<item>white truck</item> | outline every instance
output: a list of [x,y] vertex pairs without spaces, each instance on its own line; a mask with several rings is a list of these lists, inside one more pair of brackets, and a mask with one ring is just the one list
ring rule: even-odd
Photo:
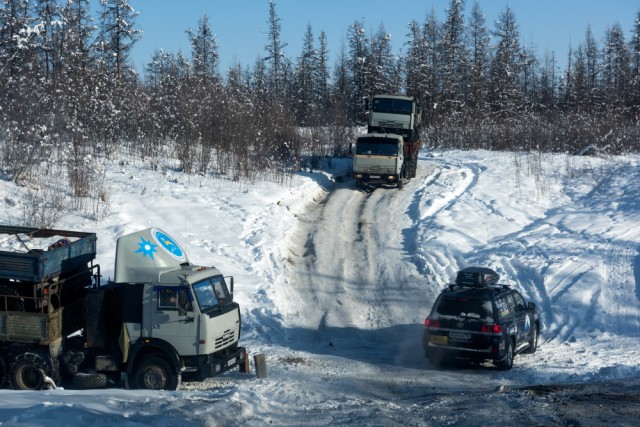
[[236,367],[245,372],[248,367],[246,350],[238,345],[241,328],[239,305],[233,301],[233,277],[225,277],[216,267],[192,265],[177,241],[158,228],[148,228],[119,238],[117,243],[114,281],[100,285],[100,266],[93,263],[96,253],[96,234],[83,232],[0,226],[0,234],[5,242],[13,237],[23,248],[0,249],[0,384],[19,390],[41,390],[66,381],[77,388],[95,388],[123,382],[126,388],[176,390],[182,379],[198,380],[217,375]]
[[422,118],[421,108],[416,98],[411,96],[380,94],[373,97],[369,114],[368,129],[367,133],[392,133],[402,136],[406,142],[414,142],[419,141]]
[[369,116],[368,133],[357,138],[353,162],[353,174],[356,181],[356,185],[359,189],[365,184],[388,184],[402,188],[405,182],[416,176],[417,168],[417,159],[420,146],[420,134],[421,112],[417,100],[413,97],[394,95],[376,95],[373,99]]

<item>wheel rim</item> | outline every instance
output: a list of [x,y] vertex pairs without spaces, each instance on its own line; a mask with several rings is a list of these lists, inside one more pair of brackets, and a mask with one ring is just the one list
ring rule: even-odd
[[44,384],[44,374],[41,369],[33,365],[29,364],[28,365],[24,365],[18,368],[16,375],[17,385],[20,389],[25,390],[38,390],[42,388]]
[[144,371],[143,380],[143,384],[145,388],[157,390],[165,388],[168,382],[168,378],[166,372],[161,368],[157,366],[150,366]]

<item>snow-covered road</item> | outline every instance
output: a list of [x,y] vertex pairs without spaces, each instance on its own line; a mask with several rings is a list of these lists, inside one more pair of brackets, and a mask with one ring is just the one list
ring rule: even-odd
[[[335,179],[349,169],[348,161],[333,160],[330,172],[300,173],[286,186],[263,182],[247,188],[222,178],[183,176],[167,166],[157,173],[139,163],[114,164],[107,174],[113,195],[111,215],[97,219],[81,214],[68,216],[58,228],[74,228],[98,232],[99,260],[105,277],[111,276],[115,241],[122,234],[152,225],[163,228],[183,244],[193,263],[212,264],[236,278],[236,300],[241,304],[243,316],[242,342],[252,354],[266,354],[268,378],[236,373],[200,383],[185,383],[180,391],[150,393],[113,389],[99,392],[59,390],[37,393],[0,391],[0,425],[209,425],[476,425],[495,421],[495,407],[503,410],[498,421],[553,425],[571,420],[552,405],[566,383],[583,385],[594,395],[600,381],[623,381],[637,394],[640,363],[640,157],[597,158],[515,153],[443,151],[421,153],[417,177],[400,190],[391,187],[360,192],[351,180]],[[450,366],[435,370],[424,358],[420,343],[422,323],[439,291],[453,278],[457,270],[474,264],[498,270],[503,280],[538,305],[545,325],[537,353],[516,356],[513,371],[501,372],[490,366]],[[628,408],[616,421],[637,421],[639,403],[622,395],[610,399]],[[7,182],[0,182],[4,203],[15,210],[20,202],[20,189]]]

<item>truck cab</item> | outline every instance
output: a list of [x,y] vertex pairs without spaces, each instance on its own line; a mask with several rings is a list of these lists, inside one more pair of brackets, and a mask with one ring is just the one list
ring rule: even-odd
[[130,388],[177,388],[182,375],[192,379],[199,380],[216,375],[243,364],[246,358],[246,350],[237,346],[241,330],[240,308],[233,300],[233,277],[224,277],[218,268],[192,265],[177,242],[161,230],[151,228],[119,238],[117,247],[115,281],[99,292],[95,302],[111,308],[121,305],[120,321],[110,322],[111,336],[99,337],[99,328],[88,334],[89,340],[95,345],[100,341],[108,345],[117,342],[122,357],[121,362],[126,364],[127,384]]
[[408,142],[413,142],[418,141],[419,137],[421,122],[421,109],[416,97],[396,95],[379,94],[374,96],[371,103],[371,110],[369,114],[368,133],[394,133],[400,135]]
[[356,180],[356,186],[361,187],[363,183],[378,183],[395,185],[399,187],[403,186],[406,176],[405,172],[404,143],[402,136],[395,134],[382,134],[374,133],[362,135],[356,140],[355,152],[353,162],[353,173]]

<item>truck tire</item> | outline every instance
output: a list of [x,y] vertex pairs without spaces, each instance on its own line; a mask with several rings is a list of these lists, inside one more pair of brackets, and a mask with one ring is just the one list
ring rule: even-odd
[[72,378],[72,382],[74,386],[79,389],[88,389],[105,388],[108,380],[107,375],[100,373],[75,373]]
[[167,361],[162,356],[155,354],[151,354],[144,356],[134,374],[134,388],[157,390],[176,390],[179,386],[181,381],[181,377],[180,373],[175,371]]
[[3,356],[0,355],[0,389],[5,388],[7,385],[7,373],[8,375],[7,368],[7,364]]
[[0,297],[0,310],[5,310],[5,299],[6,301],[6,308],[8,311],[25,312],[25,302],[20,293],[17,289],[4,285],[0,285],[0,295],[4,295],[9,296],[8,298]]
[[417,154],[412,158],[410,162],[410,178],[415,178],[417,174]]
[[48,376],[49,368],[45,357],[37,353],[27,352],[16,357],[9,373],[11,388],[17,390],[42,390],[48,387],[46,377]]

